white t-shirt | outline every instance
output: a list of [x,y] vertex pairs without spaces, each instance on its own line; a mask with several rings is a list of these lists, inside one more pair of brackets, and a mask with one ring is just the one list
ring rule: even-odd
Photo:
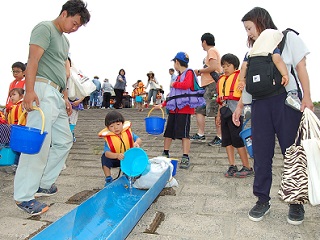
[[[287,86],[286,87],[286,91],[292,90],[293,89],[297,89],[296,82],[292,74],[291,73],[291,66],[293,66],[294,72],[296,77],[298,78],[298,77],[297,73],[295,67],[296,69],[297,64],[306,56],[310,53],[308,49],[305,44],[299,36],[293,32],[290,31],[287,33],[285,45],[282,53],[281,56],[287,67],[287,68],[289,75],[289,82]],[[299,78],[298,80],[300,83]]]
[[[300,80],[298,79],[298,75],[295,68],[296,68],[297,64],[306,56],[310,53],[304,42],[302,40],[296,33],[289,31],[286,36],[285,45],[282,53],[281,56],[287,67],[287,68],[289,75],[289,82],[286,86],[285,88],[287,92],[298,89],[297,86],[296,81],[294,77],[291,73],[291,66],[293,66],[294,72],[300,86]],[[250,94],[246,92],[245,88],[242,93],[242,102],[245,104],[250,104],[252,100],[252,98]]]

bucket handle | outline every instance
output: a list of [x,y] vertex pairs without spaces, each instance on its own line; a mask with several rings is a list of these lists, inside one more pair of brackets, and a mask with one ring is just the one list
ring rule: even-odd
[[[34,110],[38,110],[42,118],[42,121],[41,134],[43,134],[44,130],[45,117],[42,110],[38,107],[34,106],[33,107]],[[23,120],[23,116],[28,112],[25,110],[24,110],[21,115],[18,121],[18,125],[20,125]]]
[[[151,108],[149,112],[147,117],[149,117],[151,112],[156,108],[154,107],[152,108]],[[159,109],[162,111],[162,117],[164,120],[164,112],[162,108]]]

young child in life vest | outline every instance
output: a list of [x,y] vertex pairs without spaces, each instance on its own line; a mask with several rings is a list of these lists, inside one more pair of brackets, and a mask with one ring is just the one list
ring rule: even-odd
[[[240,63],[238,57],[234,55],[229,53],[222,56],[221,61],[221,65],[225,74],[221,75],[217,83],[217,90],[218,96],[217,101],[219,105],[219,109],[217,119],[220,123],[222,135],[222,141],[221,146],[226,148],[229,163],[229,167],[226,173],[225,172],[225,177],[235,177],[244,178],[248,176],[253,175],[253,170],[250,166],[246,149],[244,143],[242,139],[239,135],[242,129],[243,120],[243,116],[240,117],[240,126],[235,126],[232,121],[232,114],[235,110],[240,99],[241,95],[241,91],[237,87],[239,83],[239,79],[240,71],[238,70]],[[242,169],[238,170],[237,166],[235,164],[235,155],[234,150],[236,148],[242,162]],[[222,106],[229,111],[222,112]],[[229,115],[224,113],[229,112]]]
[[188,169],[190,166],[189,150],[190,152],[190,129],[191,117],[195,112],[195,108],[205,104],[205,100],[203,97],[204,89],[197,89],[198,83],[197,78],[193,70],[188,67],[189,57],[185,52],[178,52],[172,60],[174,63],[174,68],[179,74],[175,80],[170,85],[170,92],[168,98],[160,105],[155,105],[155,110],[164,107],[169,110],[169,113],[164,134],[164,148],[162,156],[170,157],[169,151],[172,141],[176,139],[182,140],[182,151],[183,153],[179,167],[183,169]]
[[[13,105],[11,107],[8,114],[7,120],[9,124],[18,124],[19,119],[21,116],[23,112],[22,105],[22,103],[24,95],[24,89],[22,88],[14,88],[9,92],[10,99]],[[20,125],[26,125],[26,114],[24,114],[20,123]]]
[[7,100],[6,103],[6,110],[5,115],[7,116],[13,104],[10,97],[10,91],[14,88],[23,88],[24,90],[25,82],[25,74],[26,66],[24,63],[20,62],[14,62],[12,66],[12,72],[13,76],[15,79],[10,83]]
[[105,140],[104,152],[101,158],[102,167],[105,177],[105,186],[109,184],[113,181],[111,174],[111,168],[116,167],[120,167],[120,161],[124,159],[124,152],[131,148],[136,147],[140,147],[142,141],[137,135],[132,132],[131,127],[131,122],[125,120],[122,114],[117,111],[111,111],[106,115],[105,120],[105,128],[99,133],[99,137],[103,137]]
[[142,81],[140,80],[139,79],[135,85],[134,83],[135,87],[133,91],[132,97],[134,97],[135,101],[135,105],[138,109],[138,111],[143,111],[143,107],[144,99],[146,96],[146,90]]
[[[10,125],[14,124],[18,124],[23,126],[26,125],[26,114],[22,115],[23,111],[22,107],[22,103],[24,95],[24,89],[20,88],[13,88],[9,93],[10,99],[13,105],[11,107],[8,114],[7,120],[9,124]],[[18,152],[15,152],[15,159],[14,163],[12,167],[14,172],[15,172],[16,169],[19,162],[20,154],[22,153]]]

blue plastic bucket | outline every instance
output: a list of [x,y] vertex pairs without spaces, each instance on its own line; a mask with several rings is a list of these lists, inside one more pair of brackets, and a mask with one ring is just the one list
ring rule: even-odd
[[76,124],[75,126],[75,124],[69,124],[70,130],[73,134]]
[[178,159],[171,159],[171,162],[173,166],[172,177],[176,175],[176,172],[178,164]]
[[252,140],[251,129],[252,128],[248,128],[244,129],[245,126],[250,119],[248,119],[248,121],[247,119],[243,125],[242,131],[239,134],[243,141],[249,154],[252,159],[253,157]]
[[145,122],[146,132],[153,135],[158,135],[163,133],[165,125],[165,121],[166,121],[164,117],[164,113],[162,109],[161,108],[162,114],[162,118],[157,116],[151,116],[150,118],[150,113],[152,112],[154,108],[153,108],[149,111],[147,119],[146,117],[145,120]]
[[0,166],[8,166],[13,165],[16,157],[16,155],[12,149],[8,147],[3,147],[5,148],[0,149]]
[[149,168],[150,170],[150,165],[148,157],[146,153],[143,149],[139,148],[131,148],[124,153],[124,159],[120,161],[120,167],[123,172],[128,176],[130,177],[134,177],[138,176],[142,174],[146,174]]
[[[45,121],[43,112],[40,108],[34,107],[34,109],[39,111],[42,118],[42,130],[30,127],[18,125],[11,125],[10,147],[15,151],[18,152],[29,154],[35,154],[39,152],[41,148],[45,138],[48,132],[44,132],[44,121]],[[19,125],[22,119],[22,116],[21,116],[18,123]],[[25,114],[26,112],[27,111],[22,112]]]
[[137,103],[141,103],[143,100],[144,99],[140,96],[136,96],[135,99],[135,100]]

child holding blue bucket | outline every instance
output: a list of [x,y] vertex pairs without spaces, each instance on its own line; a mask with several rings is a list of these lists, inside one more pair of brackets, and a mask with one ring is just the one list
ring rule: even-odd
[[188,68],[189,56],[183,52],[178,52],[172,61],[174,61],[174,68],[179,74],[175,80],[171,83],[169,97],[160,105],[156,105],[155,108],[159,109],[166,106],[169,112],[166,128],[164,134],[164,147],[163,156],[169,157],[169,151],[172,141],[176,139],[182,139],[182,149],[183,153],[179,168],[188,169],[190,165],[189,150],[190,152],[190,138],[189,134],[190,130],[191,115],[195,113],[195,108],[205,104],[205,100],[203,97],[204,90],[199,87],[195,73],[192,69]]
[[[246,149],[243,141],[239,134],[242,130],[243,118],[241,115],[240,120],[240,125],[238,126],[234,125],[232,121],[232,114],[235,110],[242,93],[237,88],[239,81],[239,77],[240,71],[238,70],[240,63],[238,57],[229,53],[222,56],[221,60],[221,64],[224,74],[219,79],[217,83],[217,90],[218,96],[217,101],[219,105],[219,109],[217,117],[217,121],[220,122],[222,135],[222,141],[221,146],[226,148],[227,155],[228,157],[229,167],[225,174],[225,177],[233,177],[244,178],[253,174],[253,170],[250,166]],[[242,162],[242,167],[240,171],[235,164],[235,156],[234,149],[236,148]]]
[[135,147],[140,147],[142,141],[137,135],[132,132],[131,127],[131,122],[125,120],[122,114],[117,111],[111,111],[106,115],[105,120],[105,128],[99,132],[99,137],[104,137],[105,141],[104,151],[101,157],[102,168],[105,176],[105,186],[109,184],[113,181],[111,174],[111,167],[120,167],[120,160],[124,160],[124,152],[129,149]]

